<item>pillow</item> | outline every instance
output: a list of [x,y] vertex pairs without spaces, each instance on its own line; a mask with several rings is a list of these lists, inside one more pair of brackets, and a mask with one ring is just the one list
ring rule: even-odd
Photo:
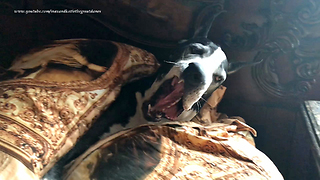
[[[141,49],[121,43],[99,40],[74,39],[57,41],[50,45],[33,50],[29,53],[16,59],[7,74],[11,72],[19,72],[14,78],[0,82],[0,150],[10,156],[11,159],[19,160],[28,170],[21,170],[21,164],[15,168],[19,173],[27,172],[25,178],[33,176],[41,177],[65,154],[74,146],[78,138],[83,135],[99,116],[116,98],[123,84],[142,77],[147,76],[155,72],[159,66],[153,55]],[[12,171],[12,165],[5,168],[0,168],[0,174]],[[89,78],[79,79],[79,74],[86,74]],[[68,73],[56,76],[55,72],[61,72]],[[2,179],[12,179],[9,172],[7,177]],[[67,76],[71,76],[70,80],[63,80]],[[29,170],[35,175],[29,175]]]

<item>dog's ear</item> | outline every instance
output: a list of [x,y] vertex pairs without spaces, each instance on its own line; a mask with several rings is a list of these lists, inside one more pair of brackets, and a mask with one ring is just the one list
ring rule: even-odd
[[193,36],[193,38],[207,38],[209,32],[214,21],[216,17],[222,13],[226,12],[228,11],[222,10],[218,11],[220,12],[215,12],[209,13],[202,18],[201,19],[199,24],[198,22],[198,27],[195,28],[195,32]]
[[258,64],[262,62],[263,60],[262,58],[260,61],[256,61],[244,62],[230,62],[228,65],[228,67],[227,74],[231,74],[235,72],[244,67],[249,66],[253,66]]

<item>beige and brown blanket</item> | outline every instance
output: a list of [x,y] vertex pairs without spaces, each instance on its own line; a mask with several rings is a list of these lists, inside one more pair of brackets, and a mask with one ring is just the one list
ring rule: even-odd
[[[75,45],[81,40],[62,40],[52,45],[18,58],[9,70],[20,73],[14,78],[0,82],[0,179],[7,180],[35,180],[43,176],[55,163],[60,158],[73,147],[79,137],[83,135],[99,116],[116,98],[123,84],[156,71],[159,66],[153,55],[141,49],[120,43],[108,42],[117,49],[112,59],[106,59],[111,66],[102,66],[91,63],[79,55]],[[89,179],[138,179],[144,180],[159,179],[268,179],[277,180],[283,179],[276,167],[262,152],[255,148],[253,139],[250,133],[255,136],[257,132],[238,117],[228,117],[217,112],[216,108],[224,93],[225,87],[221,87],[214,93],[195,118],[190,122],[175,122],[143,125],[135,128],[122,131],[102,140],[92,147],[84,154],[73,162],[69,164],[63,177],[68,180]],[[62,64],[68,67],[68,71],[48,67],[52,64]]]

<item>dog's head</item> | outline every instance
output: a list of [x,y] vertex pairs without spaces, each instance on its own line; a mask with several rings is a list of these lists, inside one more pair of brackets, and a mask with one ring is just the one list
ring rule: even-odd
[[211,26],[212,20],[210,20],[209,24],[207,23],[196,31],[195,35],[189,40],[184,41],[180,43],[178,48],[175,53],[172,60],[166,62],[172,65],[169,71],[160,75],[147,92],[146,90],[145,99],[142,107],[145,118],[152,121],[158,121],[164,118],[172,120],[182,120],[186,121],[191,119],[196,113],[196,112],[192,110],[195,105],[206,92],[216,90],[226,79],[228,74],[232,73],[244,66],[255,64],[257,62],[238,62],[234,63],[228,62],[227,58],[222,49],[206,37]]

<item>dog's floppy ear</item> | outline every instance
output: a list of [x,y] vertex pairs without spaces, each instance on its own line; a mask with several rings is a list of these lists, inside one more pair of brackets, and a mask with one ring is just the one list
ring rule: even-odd
[[260,61],[256,61],[242,62],[231,62],[228,64],[228,68],[227,73],[230,74],[231,74],[246,66],[252,66],[260,63],[264,60],[262,58]]
[[218,12],[215,12],[208,14],[200,20],[199,26],[197,27],[196,28],[195,32],[193,36],[193,38],[207,38],[209,32],[214,21],[216,17],[222,13],[227,12],[224,10],[222,10]]

